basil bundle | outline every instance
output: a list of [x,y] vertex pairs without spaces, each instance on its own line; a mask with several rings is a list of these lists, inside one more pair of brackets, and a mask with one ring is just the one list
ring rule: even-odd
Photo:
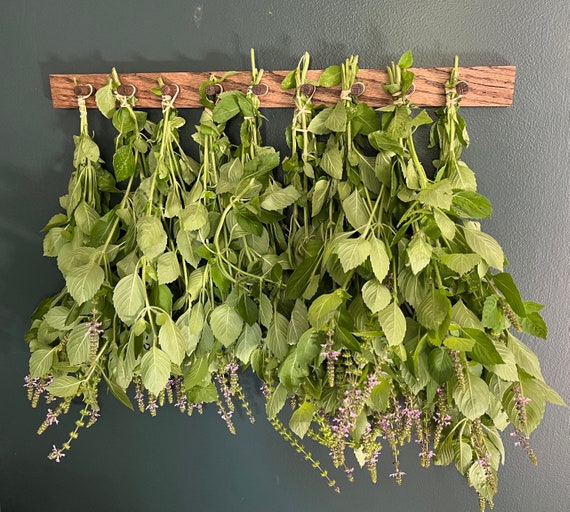
[[[199,164],[184,153],[179,130],[186,123],[175,108],[177,87],[160,82],[154,92],[162,96],[162,117],[156,124],[135,108],[134,91],[120,84],[116,71],[97,93],[97,105],[118,131],[113,159],[114,177],[103,169],[98,147],[88,133],[84,98],[79,98],[80,122],[68,194],[60,200],[65,212],[55,215],[47,225],[43,253],[56,258],[67,286],[38,307],[26,338],[32,351],[26,386],[34,407],[46,389],[48,402],[62,399],[38,430],[43,433],[78,396],[85,405],[68,441],[49,455],[59,462],[82,426],[92,424],[99,415],[98,390],[102,378],[116,398],[132,409],[127,390],[133,384],[139,409],[154,414],[166,399],[187,414],[212,401],[232,433],[236,398],[254,420],[239,380],[239,370],[251,367],[263,383],[267,417],[276,430],[338,491],[337,483],[299,440],[306,436],[329,449],[333,464],[352,480],[356,462],[376,481],[378,460],[384,445],[390,450],[395,470],[389,475],[402,484],[399,447],[416,439],[421,466],[454,464],[477,493],[482,511],[492,503],[505,453],[500,433],[512,424],[514,437],[536,463],[528,438],[543,418],[546,402],[564,405],[560,396],[545,383],[537,357],[512,331],[544,338],[548,333],[538,304],[523,300],[510,274],[504,271],[505,255],[497,240],[482,231],[480,221],[492,213],[490,201],[477,192],[475,174],[460,157],[469,140],[465,122],[459,113],[461,94],[457,60],[446,85],[446,106],[435,111],[436,121],[424,110],[417,112],[410,98],[414,80],[410,51],[389,67],[385,89],[394,102],[376,111],[359,100],[357,56],[326,69],[314,84],[308,78],[310,55],[306,53],[281,86],[294,90],[295,110],[285,136],[291,153],[281,163],[278,151],[262,142],[260,104],[263,70],[257,69],[252,51],[252,81],[247,91],[220,91],[225,78],[212,77],[199,88],[204,109],[192,138],[201,152]],[[415,146],[415,132],[430,126],[430,147],[440,151],[430,178]],[[340,98],[332,107],[313,104],[314,88],[340,85]],[[288,400],[293,408],[289,418],[284,409]]]

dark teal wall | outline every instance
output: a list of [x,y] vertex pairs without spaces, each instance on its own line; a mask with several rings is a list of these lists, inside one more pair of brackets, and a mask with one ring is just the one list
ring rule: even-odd
[[[77,112],[51,109],[48,73],[109,72],[113,65],[123,72],[142,71],[249,69],[249,47],[257,49],[258,65],[267,69],[291,69],[305,50],[312,54],[314,69],[339,63],[352,53],[359,54],[361,67],[382,67],[410,48],[414,53],[416,66],[449,66],[457,53],[463,65],[517,65],[515,104],[509,108],[464,110],[473,144],[463,155],[478,176],[479,189],[494,202],[494,215],[483,227],[500,241],[510,261],[510,269],[526,298],[547,304],[545,315],[551,329],[548,342],[528,341],[539,356],[548,381],[569,400],[570,208],[569,148],[570,120],[570,5],[567,0],[470,0],[405,0],[221,1],[98,0],[94,1],[3,0],[0,24],[0,392],[0,507],[2,512],[69,511],[315,511],[466,512],[478,510],[474,495],[452,468],[420,469],[413,446],[404,453],[403,468],[408,474],[402,489],[390,478],[390,456],[384,456],[379,485],[371,485],[363,472],[354,484],[344,483],[342,495],[333,494],[319,476],[267,425],[254,379],[246,383],[259,419],[252,427],[242,415],[236,420],[238,437],[231,436],[213,409],[191,419],[165,407],[155,419],[128,411],[111,398],[102,399],[103,417],[93,429],[83,432],[63,464],[54,464],[45,458],[53,443],[61,443],[72,422],[39,438],[35,433],[44,412],[30,409],[22,386],[29,352],[23,338],[34,305],[62,285],[54,261],[42,257],[41,227],[58,208],[57,199],[65,190],[72,157],[71,136],[78,127]],[[570,488],[568,474],[570,423],[568,409],[549,407],[543,424],[531,439],[541,465],[535,469],[506,434],[507,466],[501,473],[496,510],[503,512],[566,512],[570,507]],[[267,142],[281,145],[289,111],[268,111],[265,131]],[[108,146],[113,134],[95,111],[90,121],[100,143]],[[325,462],[328,454],[315,450]]]

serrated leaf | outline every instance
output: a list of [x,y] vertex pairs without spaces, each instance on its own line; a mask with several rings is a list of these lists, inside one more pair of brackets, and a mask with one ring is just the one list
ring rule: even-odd
[[503,317],[502,313],[498,307],[499,297],[493,294],[488,296],[485,300],[483,307],[482,314],[482,323],[484,327],[490,329],[494,331],[499,331],[503,325]]
[[210,317],[210,326],[217,340],[221,342],[226,347],[228,347],[237,340],[242,331],[244,321],[239,314],[236,309],[227,304],[222,304],[213,310]]
[[457,469],[461,474],[465,474],[472,462],[473,458],[473,452],[471,446],[467,443],[461,440],[453,445],[453,460]]
[[478,362],[484,365],[502,364],[504,362],[496,348],[495,344],[491,338],[483,331],[477,329],[467,328],[462,328],[461,332],[465,338],[470,339],[474,341],[474,345],[471,353],[471,357]]
[[61,376],[55,377],[53,381],[46,387],[47,391],[54,396],[63,398],[77,395],[81,381],[73,377],[65,375],[67,376]]
[[118,148],[113,156],[113,167],[116,181],[119,182],[128,179],[135,174],[136,164],[135,156],[131,145],[123,145]]
[[489,265],[502,271],[505,258],[502,248],[494,238],[487,234],[470,228],[464,228],[464,233],[467,243],[475,253],[479,254]]
[[344,272],[347,272],[361,265],[367,259],[370,254],[371,247],[369,241],[362,238],[355,239],[344,239],[337,243],[336,252],[338,256]]
[[323,154],[321,158],[320,165],[323,170],[331,177],[339,180],[342,179],[343,173],[343,165],[342,156],[340,151],[336,145],[327,148]]
[[481,256],[473,253],[467,253],[465,254],[446,254],[441,257],[441,260],[443,264],[461,276],[472,270],[477,265],[481,262]]
[[373,272],[378,281],[382,282],[388,273],[390,265],[390,260],[384,242],[371,235],[369,240],[370,244],[370,260]]
[[452,312],[452,316],[451,320],[456,324],[462,327],[471,328],[481,330],[483,330],[483,327],[479,319],[463,302],[464,301],[459,300],[453,305]]
[[452,187],[448,180],[442,180],[438,182],[429,184],[429,185],[421,190],[418,194],[418,200],[423,204],[444,210],[448,210],[451,208],[452,200]]
[[136,274],[131,274],[121,279],[117,284],[113,293],[113,303],[117,314],[122,321],[127,325],[132,325],[135,321],[145,305],[145,298],[146,292],[142,279]]
[[451,304],[444,291],[433,287],[416,309],[417,321],[426,328],[433,331],[437,330],[451,313]]
[[434,219],[443,236],[448,240],[453,240],[455,236],[456,226],[454,222],[444,213],[443,213],[438,209],[434,209]]
[[344,302],[346,297],[337,290],[335,292],[321,295],[314,300],[308,310],[308,318],[309,322],[314,329],[319,330],[328,324],[328,323],[340,307]]
[[414,236],[406,249],[412,271],[416,275],[428,265],[431,260],[433,249],[431,245],[427,242],[423,236],[415,235]]
[[391,299],[391,294],[388,288],[380,283],[377,279],[371,279],[364,284],[361,291],[363,301],[372,313],[377,313],[387,307]]
[[543,339],[547,339],[548,330],[547,326],[545,322],[538,312],[532,312],[527,314],[527,316],[521,320],[521,326],[524,332]]
[[448,347],[450,349],[464,352],[471,351],[475,343],[476,342],[472,339],[452,336],[448,336],[443,342],[444,346]]
[[96,103],[98,108],[101,112],[106,118],[111,119],[116,109],[116,99],[110,84],[107,84],[96,91],[95,97]]
[[159,255],[157,262],[157,272],[159,284],[166,284],[174,281],[180,276],[180,266],[176,254],[169,251]]
[[288,345],[287,338],[289,322],[285,316],[278,312],[273,315],[273,320],[267,331],[266,340],[266,344],[273,355],[282,360],[287,355],[288,349]]
[[285,297],[288,299],[296,299],[302,296],[310,281],[310,279],[313,274],[320,259],[318,253],[317,255],[303,259],[299,265],[294,270],[287,282],[285,293]]
[[436,347],[429,352],[428,360],[429,372],[438,384],[441,384],[451,378],[454,374],[454,369],[452,360],[447,351],[439,347]]
[[205,357],[196,357],[189,366],[189,369],[184,378],[184,386],[186,389],[190,389],[201,384],[205,380],[209,373],[209,367],[208,358],[204,356]]
[[488,199],[476,192],[470,191],[460,191],[454,193],[452,203],[453,211],[463,218],[468,218],[477,219],[486,218],[490,216],[492,212],[492,206]]
[[143,383],[146,389],[157,396],[164,388],[170,376],[171,365],[169,356],[157,346],[152,346],[149,351],[145,353],[141,360],[141,375]]
[[413,64],[413,57],[412,52],[408,50],[401,56],[398,62],[398,66],[403,69],[405,69],[410,68]]
[[453,189],[456,189],[475,192],[477,187],[475,175],[473,171],[462,161],[456,161],[454,165],[448,165],[448,177]]
[[248,364],[250,361],[250,357],[252,353],[260,344],[262,337],[262,333],[261,329],[257,323],[252,324],[254,325],[245,324],[243,331],[238,340],[235,352],[238,359],[244,364]]
[[110,390],[114,397],[131,410],[134,411],[134,407],[125,390],[118,384],[114,382],[107,377],[103,371],[103,376]]
[[541,370],[539,359],[529,347],[515,337],[510,333],[508,333],[507,344],[513,355],[518,366],[528,374],[540,380],[544,380]]
[[83,323],[77,326],[71,331],[66,347],[66,352],[71,365],[78,365],[84,363],[89,359],[90,347],[89,324]]
[[208,222],[208,211],[204,205],[200,203],[193,203],[184,208],[180,215],[180,219],[182,227],[185,231],[195,231],[203,228]]
[[330,130],[334,132],[342,132],[346,131],[347,119],[347,115],[346,108],[344,102],[338,102],[333,108],[331,113],[325,122],[326,127]]
[[323,206],[327,196],[329,188],[329,180],[321,179],[316,182],[312,191],[311,198],[311,213],[312,217],[316,216],[321,210]]
[[406,331],[406,320],[400,308],[397,303],[393,301],[391,304],[378,313],[378,319],[389,345],[392,346],[398,346],[403,342]]
[[347,219],[353,228],[357,230],[363,228],[368,222],[370,217],[370,213],[368,210],[364,201],[357,190],[354,190],[347,198],[342,201],[343,210]]
[[270,396],[266,404],[266,412],[268,419],[276,418],[275,417],[283,407],[286,401],[288,393],[286,388],[283,384],[279,384],[274,391]]
[[268,195],[264,195],[264,198],[261,203],[261,207],[267,210],[272,211],[281,210],[294,203],[301,195],[299,191],[292,185],[283,188],[275,186],[269,193]]
[[485,381],[469,372],[466,372],[464,381],[466,386],[463,391],[457,382],[453,390],[453,398],[460,412],[469,419],[473,420],[478,418],[485,414],[490,406],[491,401],[491,397],[489,389]]
[[69,315],[70,311],[67,307],[61,306],[57,306],[52,308],[45,314],[43,318],[51,328],[58,330],[65,330],[67,326],[67,319]]
[[78,304],[82,304],[93,297],[99,290],[105,278],[105,274],[102,268],[97,263],[90,263],[74,268],[67,273],[66,278],[66,282],[69,293]]
[[316,410],[315,406],[309,402],[305,401],[300,407],[296,409],[291,418],[289,422],[289,428],[302,439],[307,432],[309,428]]
[[287,340],[289,345],[295,345],[299,342],[301,335],[309,329],[308,314],[304,301],[297,299],[290,316],[290,320],[287,331]]
[[372,388],[370,395],[367,401],[368,405],[375,411],[380,412],[384,412],[387,408],[390,403],[391,387],[391,383],[389,379],[380,378],[379,383]]
[[501,344],[497,344],[496,348],[503,362],[502,364],[492,365],[488,365],[489,369],[504,381],[509,382],[514,382],[518,380],[518,373],[515,359],[513,353],[509,349],[509,348]]
[[169,315],[167,315],[164,323],[160,328],[158,338],[161,349],[167,354],[171,362],[177,365],[181,364],[185,355],[185,341],[178,327]]
[[152,260],[157,257],[165,251],[168,238],[166,233],[159,218],[152,216],[144,216],[137,221],[136,232],[137,245],[146,257]]
[[331,132],[326,125],[326,121],[327,121],[332,112],[332,108],[325,108],[314,117],[309,124],[308,129],[309,132],[319,135],[323,135]]
[[31,354],[29,362],[30,378],[39,378],[45,376],[49,372],[52,367],[54,356],[55,348],[39,348]]
[[509,273],[504,272],[504,273],[495,274],[493,277],[493,281],[496,286],[501,292],[513,310],[519,317],[526,317],[526,310],[519,291],[512,277]]

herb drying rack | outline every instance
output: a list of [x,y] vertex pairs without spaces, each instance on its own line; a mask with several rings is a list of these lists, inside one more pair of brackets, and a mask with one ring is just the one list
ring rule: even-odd
[[[200,108],[199,87],[213,76],[220,77],[225,72],[166,72],[162,73],[125,73],[119,75],[122,84],[135,92],[138,108],[159,108],[162,100],[150,90],[156,88],[159,76],[166,85],[175,85],[180,89],[175,102],[178,108]],[[474,67],[458,67],[458,74],[463,84],[461,106],[502,107],[512,105],[513,100],[516,66],[478,66]],[[93,92],[107,84],[109,74],[50,74],[50,82],[53,108],[77,108],[77,95],[88,95],[84,88]],[[413,103],[420,107],[438,107],[446,104],[445,85],[449,77],[451,67],[411,68],[415,75],[413,93],[408,93]],[[294,89],[282,90],[281,83],[290,71],[273,71],[265,70],[261,82],[253,92],[259,95],[261,108],[289,108],[294,106]],[[361,69],[358,74],[361,85],[351,93],[358,95],[360,99],[375,108],[393,103],[393,99],[381,86],[389,80],[386,71],[378,69]],[[239,72],[224,78],[222,90],[247,90],[251,82],[251,72]],[[341,89],[337,87],[315,87],[313,101],[317,104],[333,105],[338,100]],[[310,70],[307,76],[309,82],[317,83],[322,70]],[[86,100],[87,107],[95,108],[94,94]]]

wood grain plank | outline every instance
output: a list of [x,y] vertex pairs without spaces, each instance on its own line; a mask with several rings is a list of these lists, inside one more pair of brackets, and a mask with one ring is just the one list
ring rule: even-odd
[[[516,68],[512,66],[459,67],[459,77],[469,85],[469,91],[461,100],[461,106],[510,106],[513,101]],[[176,103],[177,108],[200,108],[198,89],[201,84],[213,75],[220,77],[224,72],[168,72],[166,73],[134,73],[120,74],[121,83],[136,86],[137,108],[160,108],[160,98],[150,91],[157,86],[157,78],[161,76],[165,83],[176,84],[181,88]],[[437,107],[445,104],[445,96],[444,85],[449,76],[450,67],[439,67],[435,68],[415,68],[415,91],[409,98],[419,107]],[[91,84],[96,91],[107,83],[108,75],[102,74],[51,74],[50,79],[51,93],[54,108],[73,108],[77,106],[77,98],[73,91],[75,81],[79,84]],[[369,69],[361,69],[358,76],[365,86],[365,91],[359,98],[375,108],[392,103],[392,99],[381,87],[388,80],[385,70]],[[268,94],[260,98],[262,108],[289,108],[293,106],[293,90],[283,91],[280,84],[289,71],[271,71],[265,70],[262,81],[270,88]],[[223,84],[224,90],[241,90],[245,92],[251,79],[250,72],[240,72],[227,78]],[[333,105],[338,99],[340,94],[340,87],[326,88],[318,87],[314,96],[315,104]],[[308,73],[308,80],[317,80],[322,70],[313,70]],[[90,109],[95,107],[94,97],[87,99],[87,105]]]

